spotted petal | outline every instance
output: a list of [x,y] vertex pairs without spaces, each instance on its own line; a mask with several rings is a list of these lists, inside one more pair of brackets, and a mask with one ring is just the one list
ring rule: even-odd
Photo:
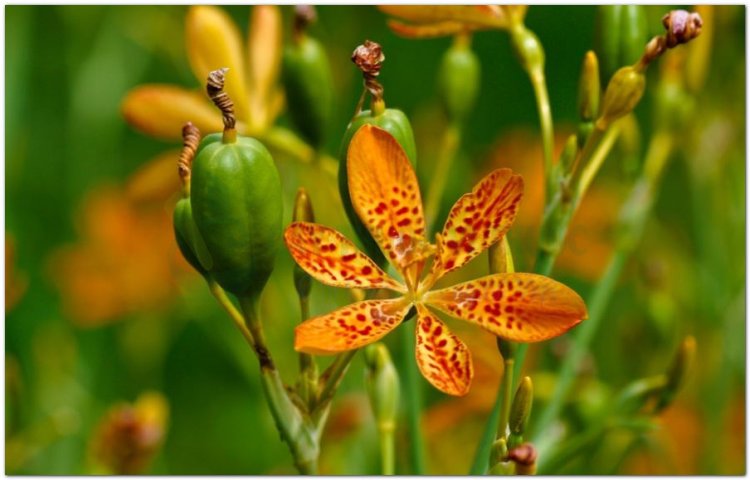
[[586,307],[580,296],[570,288],[547,277],[528,273],[508,273],[492,275],[444,289],[430,292],[423,297],[425,302],[450,315],[478,325],[503,338],[519,342],[536,342],[559,336],[587,317]]
[[426,258],[432,253],[433,249],[424,238],[424,218],[420,193],[415,172],[411,166],[403,149],[387,131],[371,125],[364,125],[356,133],[350,143],[347,161],[348,181],[353,207],[392,264],[402,272],[408,266]]
[[350,288],[386,288],[402,292],[406,291],[405,287],[382,271],[376,264],[340,233],[330,228],[318,224],[305,222],[294,222],[285,230],[284,237],[287,246],[295,261],[310,275],[322,283],[332,286]]
[[450,395],[462,396],[468,393],[473,375],[473,369],[471,355],[465,344],[456,336],[449,331],[445,324],[441,321],[422,304],[417,304],[418,319],[416,333],[416,360],[422,375],[436,388]]
[[356,349],[377,341],[398,326],[412,305],[402,298],[384,300],[369,300],[352,304],[325,315],[313,318],[302,323],[295,330],[295,349],[299,352],[324,355]]
[[205,85],[209,72],[220,68],[227,67],[225,90],[233,101],[238,119],[247,120],[249,98],[247,88],[247,81],[243,49],[240,33],[236,25],[225,11],[215,6],[194,6],[189,9],[186,21],[187,52],[193,71],[201,85]]
[[499,169],[492,172],[481,180],[470,193],[463,195],[451,209],[441,234],[438,240],[439,246],[436,260],[433,264],[433,276],[438,277],[459,268],[501,239],[511,226],[515,218],[523,192],[523,178],[515,174],[509,169]]

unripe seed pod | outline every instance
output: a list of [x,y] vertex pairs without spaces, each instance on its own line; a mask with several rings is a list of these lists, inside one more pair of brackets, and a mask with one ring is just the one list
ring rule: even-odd
[[177,203],[173,215],[173,226],[176,240],[179,248],[183,256],[194,269],[205,277],[214,265],[210,254],[200,233],[195,225],[192,214],[191,201],[189,197],[183,197]]
[[607,81],[617,69],[625,65],[630,65],[638,61],[642,54],[644,46],[648,40],[647,21],[644,7],[640,5],[604,5],[598,7],[596,19],[595,36],[595,50],[599,58],[602,70],[602,78]]
[[449,118],[459,121],[463,121],[473,107],[479,90],[480,76],[480,63],[478,57],[471,49],[467,42],[459,40],[446,51],[442,59],[438,74],[438,85],[440,98]]
[[639,102],[645,90],[645,76],[643,72],[631,66],[627,66],[618,70],[612,78],[607,86],[603,102],[601,115],[597,122],[596,126],[601,130],[605,129],[613,122],[631,112]]
[[330,122],[332,110],[333,88],[329,62],[323,47],[317,40],[303,33],[294,42],[285,48],[282,63],[282,79],[285,90],[290,116],[293,123],[307,141],[316,148],[320,147],[324,141]]
[[378,115],[373,115],[369,109],[361,112],[352,120],[344,134],[339,155],[339,168],[338,179],[340,195],[348,218],[355,231],[362,242],[364,250],[372,260],[382,267],[385,263],[385,259],[378,245],[372,237],[369,232],[356,213],[352,204],[348,184],[347,160],[349,145],[354,135],[362,126],[367,124],[376,126],[385,130],[394,137],[403,149],[414,168],[416,168],[416,147],[412,128],[408,119],[402,111],[395,109],[388,108]]
[[272,271],[276,252],[281,236],[282,195],[279,176],[269,151],[259,142],[252,138],[237,136],[235,141],[224,143],[221,134],[212,134],[203,139],[193,164],[191,187],[191,200],[193,217],[213,260],[212,275],[224,289],[239,296],[258,297]]

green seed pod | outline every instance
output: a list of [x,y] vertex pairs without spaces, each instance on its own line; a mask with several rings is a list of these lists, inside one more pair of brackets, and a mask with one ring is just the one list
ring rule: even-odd
[[607,86],[604,97],[601,115],[596,123],[597,128],[604,130],[613,122],[631,112],[639,102],[645,90],[645,76],[643,72],[631,66],[627,66],[619,69],[614,75]]
[[438,81],[439,95],[446,113],[450,119],[460,121],[464,120],[473,107],[479,90],[480,76],[480,63],[478,57],[471,49],[466,40],[458,40],[444,53],[438,73]]
[[235,141],[225,132],[223,141],[222,133],[209,135],[202,141],[193,164],[191,186],[191,201],[193,217],[213,260],[212,274],[224,289],[238,296],[258,297],[272,271],[277,247],[281,236],[282,195],[279,176],[270,154],[260,142],[252,138],[237,136]]
[[374,416],[380,431],[393,431],[396,426],[396,420],[398,413],[399,392],[400,388],[398,374],[385,345],[381,343],[376,343],[365,347],[364,356],[366,367],[366,386]]
[[604,5],[598,7],[596,20],[595,35],[595,50],[601,63],[603,79],[609,79],[619,67],[633,64],[638,61],[643,53],[648,38],[646,14],[643,5]]
[[333,88],[329,62],[324,48],[319,41],[302,33],[299,38],[285,48],[282,63],[282,79],[292,122],[306,140],[315,148],[319,148],[324,141],[330,122],[332,110]]
[[358,236],[362,242],[365,252],[380,266],[385,265],[385,259],[378,245],[371,236],[369,232],[356,213],[352,204],[348,186],[347,159],[349,145],[354,135],[363,125],[368,124],[384,129],[394,137],[404,150],[412,165],[416,168],[416,147],[412,128],[408,119],[402,111],[388,108],[378,115],[373,115],[370,110],[362,111],[352,120],[344,134],[339,155],[339,169],[338,178],[340,195],[348,218]]
[[181,253],[191,266],[197,270],[201,275],[206,276],[213,266],[213,261],[210,254],[200,233],[195,225],[193,218],[190,198],[184,197],[177,202],[173,215],[173,224],[176,240]]

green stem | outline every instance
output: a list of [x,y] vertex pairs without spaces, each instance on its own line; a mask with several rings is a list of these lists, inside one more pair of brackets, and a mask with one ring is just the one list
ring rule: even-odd
[[324,409],[328,407],[337,389],[353,358],[359,350],[350,350],[339,354],[321,377],[320,382],[322,385],[316,406],[314,410],[318,416]]
[[278,371],[275,367],[266,343],[259,312],[257,297],[240,297],[240,304],[244,317],[245,322],[254,341],[254,349],[260,364],[260,375],[263,392],[279,433],[288,446],[296,467],[303,474],[315,474],[317,469],[317,459],[319,455],[319,431],[300,411],[291,399]]
[[225,310],[229,315],[233,322],[237,327],[251,348],[255,348],[254,340],[245,323],[245,320],[242,314],[234,305],[228,297],[222,287],[213,279],[207,279],[209,289],[218,302]]
[[553,167],[554,129],[552,115],[545,76],[542,68],[537,68],[529,72],[529,76],[535,95],[543,145],[545,185],[546,198],[549,199],[556,189]]
[[515,358],[512,357],[505,359],[505,365],[502,382],[502,406],[500,412],[499,421],[497,429],[497,438],[506,438],[512,399],[513,385],[514,359]]
[[[311,355],[303,353],[299,353],[299,378],[298,389],[300,396],[308,409],[312,409],[317,401],[318,381],[318,372],[317,365],[314,359]],[[309,318],[309,296],[299,297],[300,304],[301,318],[303,322]]]
[[473,460],[469,475],[473,476],[480,475],[484,475],[487,471],[487,461],[491,452],[492,444],[496,437],[497,426],[500,418],[500,414],[502,407],[504,385],[502,382],[499,386],[494,405],[487,422]]
[[401,365],[399,371],[405,372],[402,384],[406,404],[409,435],[409,451],[413,470],[413,474],[419,475],[424,474],[425,468],[424,447],[421,429],[421,413],[422,405],[420,377],[418,373],[415,358],[415,341],[413,329],[403,325],[401,329],[403,354],[401,358]]
[[381,471],[382,475],[395,475],[395,429],[393,425],[389,425],[378,429],[381,453]]
[[440,151],[430,184],[425,204],[424,215],[429,226],[428,231],[433,231],[439,210],[440,204],[452,165],[461,140],[461,131],[460,124],[454,121],[449,124],[443,133]]

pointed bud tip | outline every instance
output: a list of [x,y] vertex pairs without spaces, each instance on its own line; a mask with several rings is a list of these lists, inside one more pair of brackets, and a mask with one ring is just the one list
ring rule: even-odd
[[308,193],[305,188],[301,187],[298,190],[295,198],[293,216],[293,221],[314,222],[314,213],[311,201]]

